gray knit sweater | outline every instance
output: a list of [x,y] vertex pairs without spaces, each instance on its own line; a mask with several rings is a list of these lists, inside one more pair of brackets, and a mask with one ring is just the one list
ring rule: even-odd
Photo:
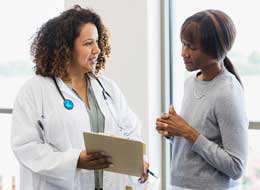
[[201,134],[194,144],[181,137],[176,137],[172,138],[173,148],[171,167],[171,184],[177,186],[188,188],[206,190],[221,190],[230,188],[238,185],[238,179],[242,176],[245,169],[247,159],[248,139],[247,134],[248,122],[247,115],[245,110],[243,89],[234,76],[225,69],[211,81],[201,81],[197,79],[195,74],[188,78],[185,82],[184,94],[181,111],[180,115],[194,128]]

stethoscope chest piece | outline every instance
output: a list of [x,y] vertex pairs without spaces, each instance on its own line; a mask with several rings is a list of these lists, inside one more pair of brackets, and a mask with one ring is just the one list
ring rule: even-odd
[[68,110],[72,110],[74,106],[73,102],[69,99],[65,99],[63,105],[64,103],[64,107]]
[[[55,77],[53,75],[52,79],[53,78],[55,85],[59,93],[64,101],[63,103],[64,107],[68,110],[72,110],[74,108],[74,104],[73,104],[72,100],[68,99],[65,98],[60,89],[58,85]],[[105,89],[102,84],[99,80],[99,79],[95,77],[97,81],[101,87],[102,89],[102,93],[105,100],[107,100],[107,96],[111,98],[112,100],[112,97],[110,95]]]

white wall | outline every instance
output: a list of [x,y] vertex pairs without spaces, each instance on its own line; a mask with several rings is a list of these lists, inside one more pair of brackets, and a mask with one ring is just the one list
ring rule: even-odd
[[[139,117],[143,125],[143,137],[147,145],[147,153],[149,158],[151,170],[154,170],[156,174],[160,176],[161,172],[161,140],[155,131],[155,119],[161,112],[161,80],[160,71],[161,60],[160,51],[161,47],[160,36],[160,0],[111,0],[107,1],[103,0],[90,0],[86,1],[80,0],[65,0],[65,9],[71,7],[75,4],[79,4],[84,7],[93,8],[103,19],[110,31],[111,35],[112,54],[108,62],[105,74],[115,80],[125,95],[129,104],[133,110]],[[159,190],[158,186],[153,189]]]

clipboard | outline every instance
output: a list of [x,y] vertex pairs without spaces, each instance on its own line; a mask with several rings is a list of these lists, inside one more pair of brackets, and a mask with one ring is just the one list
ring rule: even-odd
[[113,172],[134,176],[140,177],[143,172],[143,156],[145,153],[145,145],[143,142],[135,140],[130,140],[122,137],[114,136],[107,134],[103,133],[85,132],[83,134],[84,138],[85,146],[87,152],[96,151],[105,151],[108,155],[112,157],[112,162],[114,166],[109,168],[104,169],[102,170]]

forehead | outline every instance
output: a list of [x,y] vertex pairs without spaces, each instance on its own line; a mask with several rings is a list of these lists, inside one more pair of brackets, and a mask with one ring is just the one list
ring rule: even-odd
[[194,22],[187,22],[185,23],[184,23],[181,29],[181,31],[180,36],[182,41],[184,41],[194,44],[200,44],[201,39],[200,28],[198,23]]
[[91,23],[85,23],[87,24],[83,24],[80,29],[80,33],[79,38],[83,39],[83,40],[87,38],[91,38],[98,39],[98,33],[97,29],[95,25]]

